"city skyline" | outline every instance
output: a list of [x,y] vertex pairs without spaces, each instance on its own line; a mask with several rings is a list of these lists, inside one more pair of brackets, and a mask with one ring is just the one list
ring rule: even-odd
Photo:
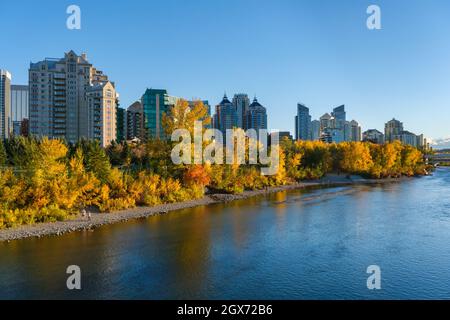
[[[225,92],[213,115],[208,101],[197,98],[190,100],[170,95],[166,89],[147,88],[140,101],[136,101],[127,108],[120,108],[118,103],[119,93],[115,91],[115,83],[109,81],[107,75],[89,64],[86,53],[78,55],[72,49],[62,58],[47,58],[37,63],[30,63],[29,85],[11,85],[11,73],[2,69],[2,87],[7,79],[7,87],[0,96],[11,100],[8,108],[2,107],[2,113],[10,128],[6,131],[6,135],[28,135],[27,120],[29,87],[31,88],[31,134],[39,136],[59,137],[53,131],[66,130],[66,121],[79,121],[78,117],[61,121],[59,113],[64,112],[64,118],[70,114],[70,109],[57,111],[50,118],[45,117],[38,122],[32,111],[38,107],[46,109],[50,106],[44,88],[48,86],[55,87],[54,99],[64,98],[66,88],[61,86],[68,86],[70,94],[72,80],[65,84],[58,82],[66,77],[74,79],[74,75],[65,75],[70,71],[79,73],[82,82],[88,81],[88,87],[84,87],[82,96],[86,94],[87,112],[83,117],[87,117],[88,121],[85,134],[78,134],[78,138],[72,138],[72,143],[83,137],[90,139],[98,139],[103,147],[114,141],[119,142],[136,138],[145,139],[149,137],[166,139],[162,126],[162,115],[181,100],[185,100],[191,109],[199,101],[205,106],[212,123],[206,127],[213,127],[223,132],[227,129],[237,128],[248,129],[267,129],[267,110],[258,102],[256,94],[251,104],[247,93],[235,93],[231,102]],[[347,121],[345,105],[336,106],[331,113],[326,113],[318,119],[312,119],[309,108],[298,102],[294,129],[295,140],[319,140],[329,143],[338,143],[348,141],[370,141],[376,143],[392,142],[397,140],[415,147],[428,147],[431,141],[422,134],[417,135],[404,129],[403,123],[394,118],[385,123],[384,134],[374,128],[362,132],[362,128],[356,120]],[[49,126],[51,134],[34,133],[33,121]],[[290,137],[290,131],[269,130],[269,132],[281,132]],[[82,105],[72,108],[76,113],[80,112]],[[71,103],[70,98],[67,103]]]
[[[27,84],[27,66],[30,61],[38,61],[47,56],[57,56],[72,49],[79,54],[87,52],[93,64],[104,70],[116,81],[122,107],[130,105],[140,97],[146,87],[165,88],[180,97],[200,97],[214,104],[219,103],[222,92],[247,92],[251,98],[256,93],[265,103],[270,120],[268,128],[294,132],[295,105],[300,102],[310,107],[312,118],[318,118],[332,106],[345,104],[364,129],[377,129],[382,131],[385,121],[394,117],[403,120],[413,132],[424,132],[426,137],[435,140],[449,138],[446,122],[449,80],[445,77],[450,71],[450,64],[444,59],[450,52],[450,47],[444,39],[450,25],[438,12],[438,8],[449,4],[435,1],[430,4],[408,3],[408,14],[403,13],[406,2],[393,3],[379,1],[383,16],[383,29],[378,31],[369,31],[365,26],[367,3],[359,0],[358,5],[334,4],[328,0],[316,3],[286,1],[277,5],[268,3],[259,7],[256,2],[217,4],[213,5],[200,1],[190,6],[172,2],[150,4],[152,10],[171,9],[173,19],[178,19],[186,26],[185,30],[177,30],[161,17],[153,15],[151,21],[139,19],[151,8],[146,4],[131,4],[125,8],[117,4],[110,4],[109,17],[123,22],[119,24],[111,23],[109,32],[117,41],[115,52],[104,41],[94,42],[105,29],[99,27],[104,18],[99,19],[101,3],[95,4],[79,0],[83,19],[81,30],[68,30],[65,26],[67,2],[56,5],[51,3],[35,4],[30,2],[27,10],[19,10],[15,3],[1,3],[0,10],[11,13],[0,22],[2,27],[15,26],[14,21],[21,21],[21,26],[4,36],[6,41],[19,49],[14,52],[0,51],[1,68],[11,72],[13,84]],[[149,32],[162,46],[171,43],[174,50],[151,50],[150,44],[139,42],[143,50],[134,50],[138,39]],[[216,14],[236,22],[235,26],[225,27],[217,25],[208,19],[190,19]],[[252,16],[258,21],[267,23],[258,27],[248,26],[244,34],[240,34],[245,16]],[[233,52],[233,39],[243,45],[238,54],[224,55],[228,51]],[[59,41],[48,40],[37,35],[47,32]],[[414,41],[403,43],[402,48],[394,44],[411,36]],[[412,24],[407,23],[412,15],[424,18]],[[229,50],[216,50],[229,42]],[[29,41],[20,42],[26,30]],[[283,41],[277,38],[280,33],[287,34]],[[433,27],[438,23],[441,27],[437,31]],[[128,14],[120,16],[123,9]],[[429,30],[436,31],[429,37]],[[240,8],[231,12],[229,8]],[[432,49],[438,45],[440,50]]]

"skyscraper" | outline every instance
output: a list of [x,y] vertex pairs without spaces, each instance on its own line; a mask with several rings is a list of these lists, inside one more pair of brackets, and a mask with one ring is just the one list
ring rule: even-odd
[[316,120],[313,120],[311,123],[311,135],[310,139],[313,141],[319,140],[320,139],[320,135],[321,131],[320,121]]
[[124,109],[116,105],[116,141],[120,143],[121,142],[125,141],[127,138],[127,111]]
[[126,129],[127,134],[126,136],[128,140],[133,140],[131,139],[137,138],[143,140],[145,139],[144,118],[144,112],[142,104],[138,100],[128,107],[126,112],[127,116],[127,131]]
[[[320,119],[319,123],[315,124],[316,127],[320,127],[320,140],[325,142],[332,143],[339,143],[347,141],[361,141],[361,128],[356,120],[348,121],[346,119],[346,115],[345,106],[341,104],[341,106],[334,108],[331,115],[327,113],[323,115]],[[315,132],[317,132],[317,128],[315,128]]]
[[[53,59],[47,58],[42,61],[30,64],[29,73],[29,104],[30,134],[37,136],[45,136],[53,138],[63,138],[70,142],[75,142],[81,138],[88,138],[92,131],[88,117],[88,104],[87,93],[92,87],[105,85],[108,81],[108,77],[89,63],[85,54],[77,55],[74,51],[70,51],[61,59]],[[109,84],[114,87],[114,82]]]
[[325,128],[329,128],[333,126],[332,124],[333,118],[329,113],[325,113],[324,115],[320,117],[319,122],[320,120],[320,130],[321,132],[324,131]]
[[87,121],[86,125],[88,134],[87,138],[91,140],[98,140],[104,148],[117,138],[116,127],[116,92],[112,83],[108,81],[108,82],[99,83],[89,87],[86,92],[87,102]]
[[168,112],[170,107],[175,105],[178,99],[178,98],[168,95],[167,91],[163,89],[147,89],[141,98],[141,102],[143,107],[144,117],[144,129],[146,132],[146,138],[159,139],[166,139],[166,135],[162,123],[162,118],[163,114]]
[[236,126],[240,128],[246,129],[245,127],[246,123],[245,118],[246,112],[250,104],[250,101],[247,94],[239,93],[241,94],[235,94],[232,100],[232,103],[236,110],[237,117],[237,121]]
[[309,140],[311,136],[311,117],[309,113],[309,108],[308,108],[302,104],[299,103],[297,106],[297,115],[295,118],[296,121],[295,126],[296,132],[295,134],[296,140]]
[[332,114],[331,112],[331,116],[335,119],[335,128],[342,129],[343,129],[344,125],[345,125],[346,119],[345,105],[341,105],[341,106],[334,108]]
[[[337,128],[335,129],[343,130],[343,141],[353,141],[352,138],[352,127],[350,122],[348,121],[344,121],[343,123],[343,127],[341,128]],[[335,123],[340,122],[335,119]]]
[[246,109],[245,118],[244,116],[245,122],[244,126],[245,130],[250,129],[254,129],[257,133],[259,138],[259,129],[267,129],[267,115],[266,108],[261,105],[258,101],[256,97],[255,97],[252,103]]
[[0,70],[0,139],[5,139],[10,137],[11,129],[11,75],[8,71],[4,70]]
[[361,127],[360,127],[358,122],[354,120],[353,120],[351,121],[350,122],[350,141],[356,142],[361,141],[362,137],[361,136]]
[[395,119],[393,119],[385,124],[385,138],[386,142],[392,142],[396,140],[400,141],[404,144],[413,146],[414,147],[421,148],[425,146],[425,143],[423,135],[417,135],[409,131],[404,130],[403,123]]
[[387,142],[391,142],[394,140],[396,140],[395,137],[400,135],[403,130],[404,132],[403,123],[399,121],[394,118],[386,123],[385,126],[385,139]]
[[27,85],[11,85],[11,106],[12,130],[14,135],[21,135],[21,125],[23,120],[28,118],[28,111],[29,107],[28,98],[29,91]]
[[236,109],[232,103],[230,102],[225,94],[222,100],[216,107],[216,111],[214,117],[214,128],[220,130],[224,135],[224,142],[225,140],[226,130],[235,128],[237,125],[238,118],[237,114]]

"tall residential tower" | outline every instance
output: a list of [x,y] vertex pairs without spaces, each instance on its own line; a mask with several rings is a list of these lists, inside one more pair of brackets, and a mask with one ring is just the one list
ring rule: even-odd
[[[97,111],[88,108],[98,108],[96,103],[89,104],[88,97],[88,91],[92,99],[92,89],[98,94],[103,94],[101,87],[108,83],[108,77],[89,63],[85,54],[77,55],[74,51],[70,51],[61,59],[53,59],[47,58],[42,61],[30,64],[29,73],[29,100],[30,134],[39,137],[45,136],[53,138],[62,138],[70,142],[75,142],[82,138],[92,138],[92,118],[87,117]],[[115,112],[112,112],[111,125],[115,127]],[[114,83],[110,82],[106,87],[114,87]],[[116,97],[103,97],[108,101]],[[102,110],[103,114],[108,114],[109,110]],[[101,108],[109,108],[109,105],[102,105]],[[116,95],[115,90],[111,90],[112,94]],[[112,127],[110,131],[116,131]]]
[[246,110],[244,118],[245,122],[244,123],[244,130],[252,129],[256,130],[259,138],[259,129],[267,129],[267,115],[266,108],[259,103],[255,96],[253,101]]
[[12,128],[13,134],[17,136],[21,134],[21,129],[24,120],[29,118],[28,114],[29,106],[29,89],[27,85],[11,85],[11,108]]
[[237,118],[236,126],[240,128],[246,129],[245,127],[246,123],[245,116],[248,108],[250,104],[250,101],[247,94],[239,93],[241,94],[235,94],[232,100],[232,103],[236,110]]
[[4,70],[0,70],[0,139],[4,139],[9,138],[12,130],[11,125],[11,75],[8,71]]
[[170,107],[176,105],[178,98],[168,95],[167,91],[163,89],[147,89],[143,95],[141,99],[141,103],[143,107],[144,119],[144,127],[146,138],[155,139],[166,139],[165,131],[162,124],[162,120],[163,114],[168,112]]
[[295,139],[298,140],[310,140],[311,138],[311,117],[309,113],[309,108],[308,108],[302,104],[299,103],[297,106],[297,115],[295,118]]

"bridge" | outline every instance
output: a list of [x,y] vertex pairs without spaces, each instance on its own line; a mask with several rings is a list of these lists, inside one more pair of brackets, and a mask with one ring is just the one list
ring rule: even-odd
[[450,163],[450,153],[437,153],[435,154],[431,154],[426,156],[429,164],[440,165],[438,164],[446,163]]

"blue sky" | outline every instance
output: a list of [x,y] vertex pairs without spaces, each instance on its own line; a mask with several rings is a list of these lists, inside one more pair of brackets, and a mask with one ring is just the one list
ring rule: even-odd
[[[268,110],[269,128],[293,131],[296,102],[302,102],[310,108],[313,119],[341,104],[346,104],[348,118],[359,120],[364,129],[372,128],[383,129],[386,121],[394,117],[403,121],[407,130],[434,138],[450,137],[450,2],[446,0],[393,0],[387,1],[341,0],[285,0],[271,1],[243,0],[85,1],[76,0],[68,1],[2,1],[0,3],[0,30],[7,31],[1,33],[0,67],[13,73],[13,83],[27,83],[27,70],[30,61],[37,61],[47,57],[62,57],[63,53],[72,49],[78,53],[86,52],[90,62],[103,71],[114,81],[121,96],[121,107],[126,107],[139,98],[147,87],[166,88],[174,96],[208,99],[212,105],[218,104],[225,90],[230,97],[237,92],[247,93],[252,97],[256,94],[259,100]],[[366,25],[366,9],[371,3],[381,6],[382,30],[367,30]],[[82,16],[81,30],[67,30],[66,25],[66,7],[71,4],[80,5]]]

